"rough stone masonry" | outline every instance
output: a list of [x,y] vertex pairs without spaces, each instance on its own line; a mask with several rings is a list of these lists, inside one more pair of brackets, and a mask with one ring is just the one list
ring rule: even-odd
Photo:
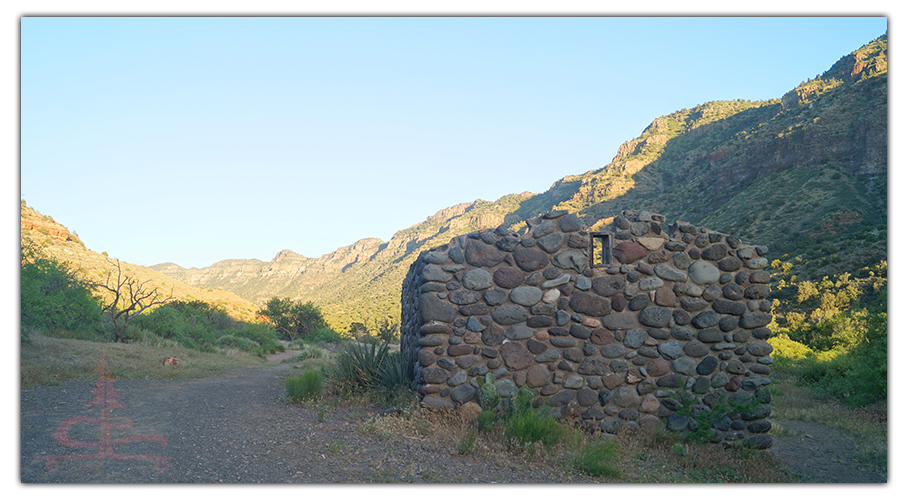
[[686,431],[692,420],[676,413],[679,390],[697,399],[697,405],[709,407],[726,400],[746,401],[757,395],[758,406],[752,411],[725,416],[714,423],[715,440],[736,443],[748,440],[760,448],[771,447],[769,393],[765,386],[771,382],[770,310],[766,247],[745,245],[738,238],[680,222],[666,224],[666,217],[648,212],[623,212],[605,233],[590,232],[575,214],[556,210],[529,221],[523,235],[500,227],[454,237],[449,243],[421,253],[403,281],[401,349],[415,364],[414,385],[426,406],[445,409],[477,399],[478,387],[488,372],[496,376],[495,388],[502,397],[513,397],[521,387],[531,388],[556,417],[569,417],[605,433],[663,425],[674,431]]

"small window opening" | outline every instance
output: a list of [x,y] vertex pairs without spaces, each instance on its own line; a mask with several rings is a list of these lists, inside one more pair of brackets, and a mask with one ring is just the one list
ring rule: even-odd
[[591,232],[591,259],[592,267],[605,267],[611,265],[611,236],[609,233]]

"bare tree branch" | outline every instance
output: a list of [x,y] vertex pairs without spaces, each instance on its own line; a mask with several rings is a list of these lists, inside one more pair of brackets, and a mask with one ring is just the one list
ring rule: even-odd
[[107,290],[112,294],[111,300],[105,301],[102,312],[108,316],[113,325],[117,343],[123,340],[123,334],[131,319],[150,307],[167,303],[173,299],[174,286],[167,297],[162,298],[157,287],[150,289],[151,280],[141,281],[134,277],[123,276],[120,260],[116,259],[116,276],[113,282],[113,269],[108,272],[105,283],[92,283],[93,286]]

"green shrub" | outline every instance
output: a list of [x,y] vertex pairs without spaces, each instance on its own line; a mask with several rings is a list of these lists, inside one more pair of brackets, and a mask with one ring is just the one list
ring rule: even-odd
[[235,328],[231,328],[222,332],[225,335],[231,335],[243,338],[250,341],[264,353],[271,354],[284,350],[283,346],[280,342],[274,330],[264,324],[250,323],[245,323]]
[[378,382],[379,386],[389,390],[406,389],[410,388],[410,382],[413,378],[413,373],[414,365],[400,352],[389,352],[378,369]]
[[863,341],[829,361],[813,361],[803,364],[799,370],[799,382],[808,385],[821,394],[831,396],[854,407],[887,400],[887,364],[886,289],[880,293],[879,302],[869,310],[870,323]]
[[881,289],[871,305],[863,311],[853,311],[856,316],[865,319],[865,323],[857,323],[860,330],[854,336],[858,339],[853,346],[823,351],[816,351],[780,336],[768,340],[775,347],[774,355],[777,371],[796,375],[799,383],[809,387],[822,396],[832,397],[844,403],[856,407],[887,400],[887,366],[886,289]]
[[288,398],[291,402],[296,403],[321,398],[324,386],[325,376],[321,371],[306,371],[298,377],[292,377],[285,380],[285,388]]
[[217,342],[217,330],[210,322],[207,312],[193,304],[186,304],[179,301],[161,306],[134,318],[132,324],[153,332],[161,337],[175,340],[187,348],[205,350],[210,350]]
[[480,385],[478,395],[478,401],[483,409],[477,418],[477,426],[479,430],[491,430],[497,422],[502,420],[504,436],[509,444],[533,450],[533,445],[541,441],[545,447],[553,447],[566,433],[566,429],[551,416],[548,408],[535,408],[534,395],[530,389],[521,387],[514,398],[501,398],[496,391],[494,374],[489,374],[483,379],[479,379]]
[[343,343],[346,339],[330,328],[326,327],[319,327],[310,335],[309,339],[314,342],[321,343],[319,342],[332,343]]
[[768,339],[769,344],[774,348],[772,357],[777,361],[784,360],[788,362],[803,359],[814,355],[813,351],[807,346],[791,339],[786,335],[779,335]]
[[302,350],[308,344],[302,339],[298,338],[291,342],[287,345],[287,349],[292,350]]
[[329,377],[337,386],[354,390],[365,390],[375,388],[378,384],[379,371],[388,353],[388,345],[384,344],[379,348],[375,343],[349,343],[338,352],[335,364],[328,373]]
[[99,331],[101,306],[99,300],[92,295],[91,289],[76,278],[75,273],[65,264],[54,259],[41,256],[39,251],[25,244],[22,249],[20,289],[21,293],[21,326],[26,327],[36,327],[50,332],[63,331],[94,334]]
[[595,476],[607,476],[617,478],[621,476],[621,471],[616,467],[610,463],[615,457],[618,449],[617,445],[610,441],[591,441],[577,449],[574,459],[574,468]]
[[477,415],[477,426],[478,430],[483,431],[488,431],[492,430],[494,426],[498,419],[496,411],[491,409],[486,409]]
[[304,302],[300,300],[295,302],[288,298],[271,297],[267,302],[264,308],[259,311],[258,315],[266,320],[271,326],[288,340],[292,341],[299,337],[308,337],[318,329],[328,326],[322,316],[321,310],[311,302]]
[[536,411],[513,414],[505,421],[504,435],[509,442],[524,447],[540,442],[547,448],[555,446],[565,435],[566,429],[560,425],[554,417],[550,416],[548,412]]
[[313,347],[306,347],[296,356],[294,357],[294,361],[301,361],[309,359],[314,359],[322,357],[324,353],[321,349]]
[[210,352],[216,347],[230,347],[260,356],[284,350],[274,330],[265,324],[240,322],[228,316],[222,309],[197,300],[186,302],[177,300],[165,304],[134,318],[129,326],[134,326],[150,332],[159,337],[177,342],[182,347]]
[[617,447],[614,443],[592,441],[583,445],[573,429],[568,428],[551,415],[549,408],[536,406],[533,391],[525,387],[520,388],[514,398],[500,398],[495,386],[496,379],[493,374],[488,374],[483,379],[479,378],[478,402],[483,409],[476,419],[477,427],[471,431],[472,436],[464,435],[460,443],[460,454],[464,449],[471,450],[476,431],[491,431],[497,425],[502,425],[502,434],[508,445],[525,450],[532,455],[535,451],[535,445],[539,442],[546,448],[552,448],[565,438],[571,443],[568,447],[575,468],[593,475],[604,475],[617,478],[622,474],[617,468],[609,463],[616,453]]
[[217,342],[218,347],[229,347],[252,353],[257,353],[262,354],[262,352],[259,345],[248,339],[231,335],[220,336]]
[[553,417],[549,413],[549,408],[534,408],[533,395],[529,389],[521,387],[515,399],[509,401],[509,405],[504,415],[504,436],[509,443],[532,451],[534,443],[541,442],[547,449],[554,446],[566,435],[566,429]]
[[477,435],[476,429],[471,429],[462,435],[459,445],[459,451],[458,449],[460,455],[469,455],[473,451],[474,445]]
[[736,394],[731,396],[721,393],[715,403],[710,406],[705,405],[698,395],[693,394],[683,389],[676,392],[668,391],[671,396],[675,398],[678,403],[675,413],[689,418],[691,423],[689,429],[682,435],[685,439],[693,442],[702,443],[712,441],[716,432],[712,429],[718,421],[731,415],[742,413],[754,413],[766,397],[770,397],[770,393],[765,388],[759,389],[753,394],[743,398]]
[[[153,332],[148,331],[135,324],[130,324],[120,333],[120,340],[125,343],[135,343],[143,341],[144,338],[150,335],[154,335]],[[114,338],[114,333],[110,332],[110,339]]]
[[410,387],[413,366],[400,352],[390,353],[388,343],[367,342],[346,344],[337,354],[334,364],[326,372],[329,380],[337,390],[361,394],[373,399],[380,404],[391,406],[406,406],[415,396]]

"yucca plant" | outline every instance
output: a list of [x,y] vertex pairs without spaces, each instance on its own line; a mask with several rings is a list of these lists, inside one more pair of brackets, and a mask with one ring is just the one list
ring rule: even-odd
[[378,369],[377,377],[379,386],[388,389],[401,389],[408,388],[412,375],[413,364],[408,362],[407,357],[400,352],[394,352],[386,355]]
[[384,365],[389,356],[388,344],[383,342],[380,346],[374,342],[365,342],[361,343],[350,343],[340,350],[337,356],[335,364],[328,373],[329,377],[334,384],[340,387],[356,390],[368,390],[381,386],[385,370],[389,370]]

